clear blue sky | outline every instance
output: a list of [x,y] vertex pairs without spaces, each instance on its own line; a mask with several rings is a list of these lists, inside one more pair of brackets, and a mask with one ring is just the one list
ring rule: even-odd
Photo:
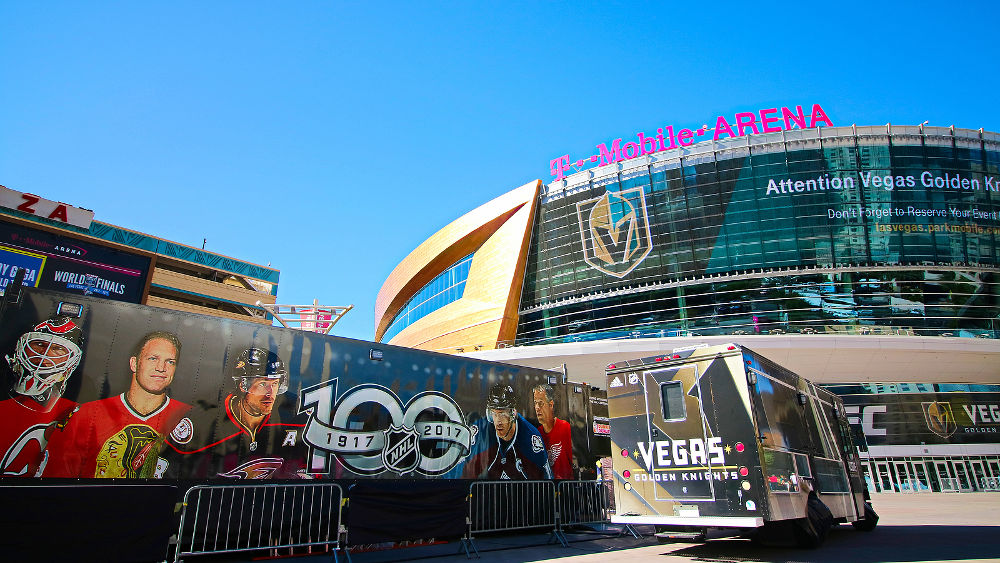
[[836,125],[894,123],[944,125],[1000,131],[1000,20],[995,2],[802,3],[638,2],[561,3],[469,2],[344,3],[334,2],[39,2],[0,0],[0,185],[95,210],[95,219],[195,246],[207,238],[207,250],[280,268],[279,303],[355,304],[335,332],[350,337],[372,339],[374,298],[391,269],[415,246],[455,218],[502,193],[537,178],[549,181],[549,161],[561,154],[590,156],[596,144],[663,126],[696,127],[721,114],[820,102]]

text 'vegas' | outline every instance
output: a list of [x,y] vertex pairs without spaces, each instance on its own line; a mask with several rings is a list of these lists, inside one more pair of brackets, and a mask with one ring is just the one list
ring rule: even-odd
[[694,438],[686,440],[665,440],[650,442],[637,442],[638,451],[644,462],[644,466],[651,469],[655,467],[682,466],[704,466],[710,464],[725,465],[724,454],[721,444],[721,437],[714,437],[706,440],[698,438]]

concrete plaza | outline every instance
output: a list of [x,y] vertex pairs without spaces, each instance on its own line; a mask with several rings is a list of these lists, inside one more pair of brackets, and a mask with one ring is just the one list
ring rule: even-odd
[[[831,531],[825,544],[816,550],[756,546],[747,539],[732,537],[713,531],[705,544],[674,543],[661,544],[648,535],[640,539],[589,533],[569,534],[569,547],[548,543],[548,534],[484,536],[476,540],[483,563],[502,563],[548,561],[587,563],[658,561],[663,563],[684,561],[739,562],[799,561],[820,562],[837,562],[998,561],[1000,555],[1000,493],[938,493],[934,494],[874,494],[871,502],[880,516],[879,526],[872,532],[858,532],[848,525],[840,525]],[[455,554],[458,544],[353,554],[354,563],[379,563],[391,561],[424,560],[436,563],[467,561],[464,554]]]

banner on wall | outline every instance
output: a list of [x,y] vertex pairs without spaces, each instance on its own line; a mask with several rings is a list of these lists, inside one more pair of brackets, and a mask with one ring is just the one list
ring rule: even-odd
[[910,393],[887,395],[842,395],[851,425],[860,426],[868,445],[970,444],[1000,443],[1000,393]]
[[21,269],[25,272],[24,285],[82,295],[91,295],[114,300],[140,303],[150,265],[150,258],[124,252],[31,228],[0,221],[0,295]]
[[79,316],[58,316],[57,309],[66,294],[24,289],[20,304],[8,306],[0,328],[0,347],[8,396],[0,405],[6,428],[0,435],[0,471],[5,476],[53,478],[218,479],[405,478],[522,479],[573,478],[573,467],[592,460],[575,460],[569,422],[586,424],[587,413],[568,412],[559,383],[551,385],[546,371],[379,345],[383,357],[373,361],[372,343],[86,297],[72,300],[83,309]]

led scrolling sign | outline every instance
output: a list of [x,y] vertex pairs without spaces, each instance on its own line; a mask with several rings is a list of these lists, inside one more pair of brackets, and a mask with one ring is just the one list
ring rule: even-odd
[[737,112],[731,121],[722,115],[714,118],[715,127],[702,126],[694,130],[685,128],[675,131],[674,125],[658,128],[655,135],[647,136],[644,131],[636,134],[637,140],[624,142],[622,138],[614,139],[610,148],[603,142],[596,146],[597,152],[589,157],[573,160],[567,153],[550,161],[551,174],[556,181],[562,180],[571,169],[581,170],[589,164],[595,163],[599,167],[667,150],[690,146],[697,142],[704,141],[711,131],[713,140],[738,137],[753,134],[779,132],[784,130],[814,128],[822,126],[832,127],[833,123],[818,103],[813,105],[807,115],[802,106],[761,109],[756,112]]

